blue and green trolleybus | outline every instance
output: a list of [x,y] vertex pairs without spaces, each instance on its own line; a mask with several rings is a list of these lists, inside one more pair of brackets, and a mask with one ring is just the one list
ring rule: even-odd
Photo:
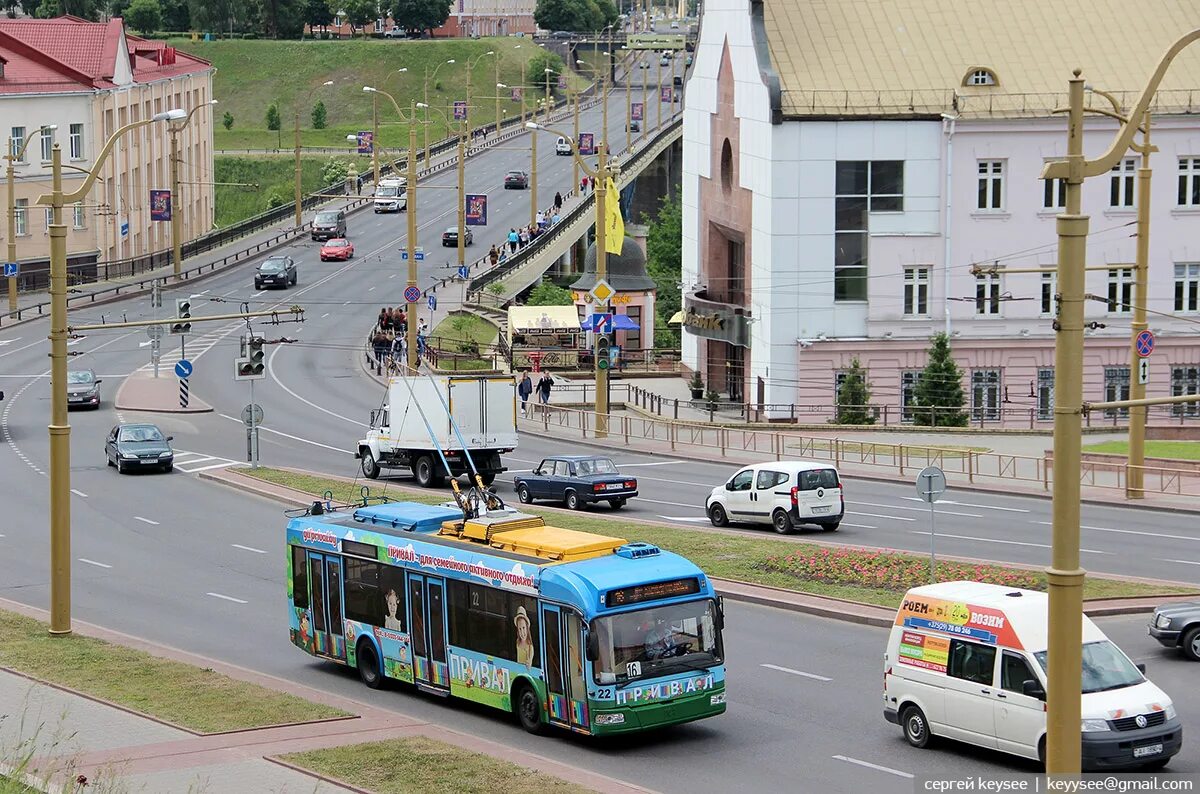
[[453,507],[397,502],[340,508],[316,506],[287,525],[290,634],[293,643],[312,655],[354,667],[365,684],[376,689],[386,678],[409,683],[426,692],[460,697],[512,712],[527,731],[541,732],[548,724],[595,736],[631,732],[701,719],[726,711],[721,604],[707,575],[687,559],[649,544],[548,526],[541,519],[505,508],[473,514]]

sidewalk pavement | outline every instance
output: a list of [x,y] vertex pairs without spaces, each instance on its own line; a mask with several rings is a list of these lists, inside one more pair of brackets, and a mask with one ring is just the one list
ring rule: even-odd
[[180,382],[170,369],[164,365],[160,377],[155,378],[152,372],[136,371],[124,379],[118,390],[114,403],[115,410],[141,411],[170,413],[190,413],[211,412],[213,407],[196,396],[189,393],[187,407],[181,406]]
[[[359,701],[75,620],[74,632],[214,671],[244,681],[336,707],[357,716],[346,718],[212,734],[198,734],[103,700],[0,669],[0,775],[10,771],[1,766],[33,755],[24,772],[35,773],[39,783],[49,777],[57,784],[69,783],[81,775],[105,791],[116,781],[118,790],[197,794],[243,794],[247,792],[312,792],[363,791],[345,783],[299,770],[275,758],[286,753],[421,736],[501,759],[607,794],[635,794],[649,790],[520,749],[447,728],[396,711],[374,707],[365,700],[416,697],[386,690],[376,694],[365,689]],[[0,607],[44,621],[49,617],[45,611],[0,598]]]

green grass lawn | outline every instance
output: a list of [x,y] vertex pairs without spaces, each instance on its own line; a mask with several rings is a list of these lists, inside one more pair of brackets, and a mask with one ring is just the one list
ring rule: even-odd
[[[295,165],[293,156],[216,156],[215,161],[215,181],[221,183],[215,189],[216,222],[219,227],[225,227],[270,209],[270,198],[274,194],[287,203],[293,201]],[[322,170],[333,155],[301,158],[302,192],[306,194],[322,188]],[[359,171],[371,168],[370,158],[360,158],[343,155],[336,158],[343,161],[354,160]],[[257,188],[240,186],[257,184]]]
[[[1145,457],[1184,460],[1200,460],[1200,442],[1190,441],[1147,440],[1145,444]],[[1118,454],[1124,456],[1128,456],[1128,445],[1126,441],[1108,441],[1083,446],[1083,451],[1088,452]]]
[[225,731],[343,716],[347,712],[227,677],[208,669],[156,657],[144,652],[76,634],[63,637],[50,637],[46,624],[14,613],[0,610],[0,665],[48,682],[65,686],[203,733]]
[[[693,527],[670,527],[640,522],[619,514],[606,515],[605,507],[578,513],[566,513],[522,505],[523,512],[543,516],[549,525],[646,542],[685,555],[712,576],[890,607],[897,606],[910,580],[879,582],[878,571],[895,571],[915,577],[928,570],[928,556],[850,549],[854,556],[838,565],[826,565],[829,547],[790,541],[766,535],[716,532]],[[359,499],[361,486],[322,477],[262,467],[256,471],[238,470],[243,474],[316,495],[332,489],[334,500],[347,502]],[[939,563],[939,578],[978,578],[1019,584],[1044,591],[1047,579],[1042,571],[994,565],[981,566],[943,561]],[[1085,599],[1191,592],[1195,591],[1089,575],[1085,582]],[[371,495],[388,494],[392,499],[442,504],[451,498],[447,491],[414,491],[371,482]],[[802,558],[813,558],[832,570],[822,573],[824,579],[814,578],[815,563],[810,570]],[[847,582],[846,569],[858,566],[866,571],[855,584]],[[515,494],[501,493],[515,504]]]
[[[373,95],[361,90],[366,84],[391,94],[406,114],[413,102],[425,102],[426,74],[444,64],[429,82],[428,105],[448,112],[454,100],[466,100],[466,59],[475,61],[472,71],[472,125],[493,124],[499,95],[501,116],[519,114],[521,104],[511,101],[511,90],[495,88],[497,81],[513,88],[521,84],[521,64],[542,50],[526,39],[504,37],[486,39],[301,41],[227,40],[209,42],[173,39],[170,43],[182,50],[211,61],[218,69],[214,79],[216,148],[275,148],[281,136],[283,145],[290,147],[295,113],[299,112],[303,146],[343,146],[346,132],[372,129]],[[393,149],[407,148],[409,135],[388,98],[378,95],[381,146]],[[326,105],[328,129],[314,130],[310,112],[318,99]],[[282,118],[281,135],[267,129],[265,114],[271,103],[276,103]],[[445,136],[445,127],[437,113],[429,113],[437,128],[429,130],[431,142]],[[226,131],[220,122],[227,111],[235,117],[232,131]],[[526,91],[526,103],[529,108],[544,91]],[[500,58],[498,81],[494,56],[483,55],[491,49]],[[577,75],[571,74],[571,84],[583,82]]]
[[414,737],[315,750],[281,756],[288,762],[380,794],[406,794],[417,791],[435,794],[491,794],[497,790],[509,794],[584,794],[588,789],[512,763],[424,737]]
[[[499,333],[498,327],[478,316],[467,312],[456,312],[446,317],[435,326],[430,336],[430,345],[434,348],[459,355],[445,357],[439,361],[439,369],[454,371],[476,371],[492,369],[493,364],[491,356],[487,355],[495,344]],[[466,355],[476,351],[480,357]]]

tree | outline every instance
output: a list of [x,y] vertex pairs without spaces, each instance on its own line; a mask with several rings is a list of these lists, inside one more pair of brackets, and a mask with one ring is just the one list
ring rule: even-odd
[[539,27],[546,30],[566,30],[573,31],[578,29],[580,8],[579,0],[538,0],[535,7],[534,18]]
[[655,347],[675,347],[678,342],[667,321],[682,308],[681,290],[682,240],[682,208],[679,198],[673,200],[668,196],[662,199],[656,218],[649,224],[646,243],[647,257],[647,272],[656,285]]
[[[541,50],[530,59],[527,65],[526,74],[531,85],[536,86],[538,91],[545,91],[547,84],[552,91],[557,85],[558,76],[563,72],[564,66],[562,59],[558,54],[547,50]],[[551,69],[547,74],[546,69]]]
[[875,424],[875,413],[869,406],[870,396],[870,388],[866,378],[866,373],[860,365],[859,358],[852,358],[851,367],[846,371],[836,397],[836,411],[835,420],[837,424],[866,425]]
[[314,106],[311,113],[312,124],[314,129],[325,129],[327,121],[327,112],[323,101],[319,100]]
[[366,25],[373,22],[378,16],[378,8],[376,0],[346,0],[341,5],[348,21],[354,26],[363,26],[363,35],[366,36]]
[[11,19],[16,18],[18,9],[21,8],[20,0],[3,0],[3,6],[6,16]]
[[223,125],[226,130],[230,130],[234,123],[234,118],[231,112],[225,111],[222,122]]
[[132,0],[126,11],[125,21],[134,29],[144,34],[149,34],[162,28],[162,9],[158,0]]
[[323,186],[339,185],[345,182],[354,172],[354,163],[348,160],[331,157],[322,169],[321,178]]
[[547,306],[572,305],[574,301],[569,290],[558,286],[549,281],[542,281],[533,288],[525,305],[530,306]]
[[395,0],[392,5],[391,15],[393,19],[404,20],[405,27],[411,31],[430,31],[443,25],[448,18],[450,6],[442,0]]
[[[192,29],[190,9],[186,0],[160,0],[162,12],[162,30],[176,32],[185,32]],[[120,3],[126,0],[115,0]]]
[[962,385],[962,372],[953,358],[948,337],[945,333],[938,333],[932,339],[927,355],[927,364],[918,379],[915,389],[913,415],[915,424],[933,426],[966,427],[968,416],[963,410],[964,396]]
[[268,130],[277,131],[281,129],[281,119],[277,104],[273,103],[268,106],[266,113],[266,121]]
[[314,31],[319,28],[325,29],[333,20],[334,15],[329,0],[305,0],[302,10],[304,20],[310,26],[310,30]]
[[35,6],[35,0],[30,0],[29,4],[16,3],[24,10],[31,10],[34,17],[47,19],[65,15],[70,15],[94,21],[98,19],[103,8],[103,2],[99,0],[43,0]]

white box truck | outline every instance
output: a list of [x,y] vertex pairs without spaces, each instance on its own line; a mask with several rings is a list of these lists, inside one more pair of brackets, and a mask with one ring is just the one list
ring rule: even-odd
[[[386,404],[377,412],[372,412],[369,432],[357,444],[355,456],[360,460],[363,475],[374,480],[384,468],[409,468],[422,488],[439,486],[446,475],[456,476],[471,473],[459,435],[485,485],[490,485],[498,473],[506,471],[500,456],[517,448],[517,411],[515,379],[510,376],[470,377],[440,376],[403,376],[390,379]],[[450,415],[457,425],[458,435],[451,423]],[[443,405],[449,406],[449,416]]]
[[374,213],[389,212],[399,212],[407,210],[407,201],[406,180],[402,178],[382,178],[376,188],[373,200],[373,209]]

